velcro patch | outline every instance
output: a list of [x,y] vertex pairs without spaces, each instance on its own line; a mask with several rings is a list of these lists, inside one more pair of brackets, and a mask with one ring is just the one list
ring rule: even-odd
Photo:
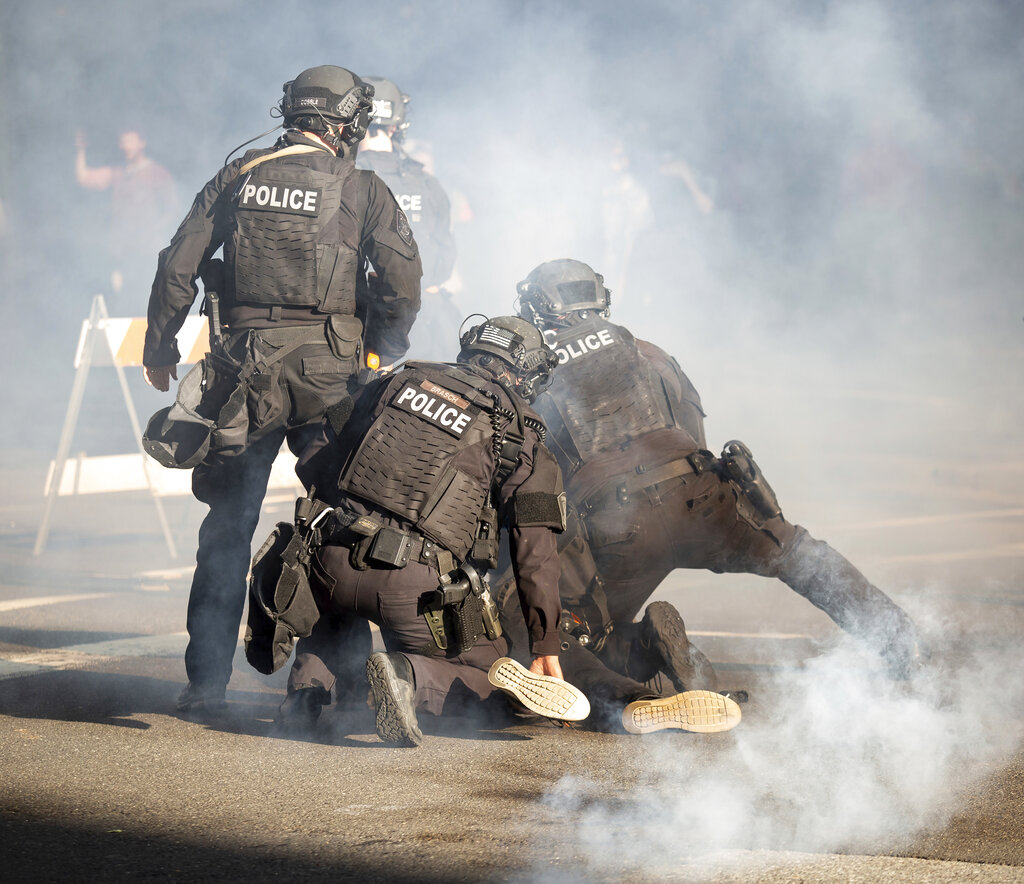
[[238,205],[240,209],[251,209],[309,216],[319,215],[322,191],[318,188],[312,188],[299,184],[292,185],[279,182],[271,185],[254,183],[249,181],[242,186],[239,196]]
[[516,525],[522,527],[548,527],[562,532],[566,526],[566,506],[564,493],[556,495],[545,492],[524,492],[513,495],[513,520]]
[[429,421],[454,437],[461,437],[476,415],[476,411],[469,402],[456,394],[425,379],[419,386],[408,383],[403,386],[391,403],[395,407]]
[[396,206],[395,227],[396,231],[402,240],[407,245],[411,245],[413,240],[413,235],[410,223],[405,213],[401,208]]

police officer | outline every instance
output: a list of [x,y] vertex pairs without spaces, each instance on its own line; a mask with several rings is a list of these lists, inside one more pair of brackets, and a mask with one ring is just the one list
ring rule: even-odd
[[[211,507],[199,531],[197,563],[188,606],[187,686],[177,701],[179,710],[210,711],[223,706],[244,600],[251,541],[274,460],[284,440],[298,454],[318,431],[326,408],[349,393],[366,351],[388,364],[407,351],[409,331],[419,307],[420,258],[408,221],[384,183],[372,173],[356,171],[352,154],[369,121],[373,88],[350,71],[333,65],[307,69],[285,85],[280,107],[285,132],[272,148],[253,150],[222,168],[201,190],[168,247],[161,252],[150,298],[144,356],[146,380],[166,392],[180,357],[175,338],[197,293],[196,281],[202,268],[208,291],[216,289],[223,332],[202,368],[201,403],[178,401],[191,418],[206,417],[210,436],[184,453],[173,419],[152,420],[147,431],[147,448],[170,466],[195,466],[192,480],[194,496]],[[213,275],[214,254],[223,245],[222,272]],[[366,284],[368,263],[374,272],[372,288]]]
[[682,624],[662,608],[640,625],[632,621],[658,585],[675,568],[704,568],[717,572],[748,572],[780,579],[878,652],[895,675],[905,673],[916,655],[915,629],[909,617],[833,548],[783,517],[774,495],[743,443],[729,442],[719,458],[706,451],[700,396],[672,357],[609,321],[609,294],[602,277],[581,261],[562,259],[539,264],[518,286],[520,315],[536,323],[558,355],[560,364],[551,387],[535,403],[548,428],[548,444],[562,467],[568,499],[579,512],[583,531],[566,553],[584,547],[593,557],[593,566],[563,567],[563,572],[578,577],[562,587],[563,605],[577,616],[568,629],[620,673],[627,670],[639,680],[649,677],[652,662],[643,645],[676,646],[676,650],[654,655],[653,669],[667,663],[672,681],[698,680],[715,687],[700,657],[689,650]]
[[409,124],[409,97],[391,80],[369,76],[366,80],[374,86],[374,105],[367,137],[359,145],[356,163],[359,168],[373,170],[386,182],[410,220],[421,254],[423,265],[423,301],[419,321],[410,336],[410,357],[424,360],[447,361],[453,357],[462,316],[445,285],[453,273],[456,256],[456,249],[451,226],[450,201],[437,178],[404,150],[404,143]]
[[[584,697],[560,679],[558,565],[555,536],[564,528],[564,497],[557,463],[543,444],[544,426],[527,404],[547,383],[555,358],[536,328],[518,317],[499,317],[481,322],[463,335],[457,364],[409,362],[399,372],[382,377],[327,412],[322,437],[303,454],[297,470],[306,487],[315,487],[318,501],[332,508],[328,520],[318,519],[321,545],[311,564],[310,583],[322,615],[309,636],[299,641],[280,720],[313,723],[351,656],[346,625],[353,617],[377,622],[388,652],[371,654],[365,667],[377,706],[377,732],[383,741],[408,746],[422,742],[416,709],[437,715],[464,712],[502,688],[537,714],[582,719],[590,711]],[[495,564],[500,526],[507,529],[532,660],[527,671],[506,659],[510,645],[497,626],[497,612],[481,576]]]

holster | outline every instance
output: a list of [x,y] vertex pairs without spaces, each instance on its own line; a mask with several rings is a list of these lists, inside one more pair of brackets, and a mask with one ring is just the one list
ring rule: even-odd
[[471,565],[465,563],[452,575],[445,575],[440,586],[423,602],[421,610],[437,648],[450,656],[458,656],[473,647],[482,634],[495,641],[502,633],[498,610],[490,594],[488,585]]

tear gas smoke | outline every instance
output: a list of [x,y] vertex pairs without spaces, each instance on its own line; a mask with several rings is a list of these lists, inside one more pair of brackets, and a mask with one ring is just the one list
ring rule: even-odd
[[[508,314],[517,282],[542,260],[572,256],[605,273],[612,289],[612,317],[678,358],[709,406],[708,434],[747,441],[790,515],[844,550],[862,534],[818,530],[809,519],[833,525],[947,513],[966,502],[1019,506],[1019,494],[1006,486],[1024,442],[1018,382],[1024,372],[1019,281],[1024,275],[1021,157],[1024,105],[1019,100],[1024,38],[1019,9],[993,0],[920,4],[656,0],[544,4],[513,0],[318,5],[239,0],[77,4],[39,0],[0,9],[1,69],[11,98],[0,114],[0,267],[4,414],[33,417],[5,422],[0,445],[9,452],[31,446],[45,470],[66,408],[79,325],[110,273],[104,242],[106,194],[85,194],[74,184],[74,131],[87,131],[90,164],[118,163],[117,131],[128,122],[146,135],[149,155],[170,168],[185,202],[218,169],[226,150],[265,129],[283,82],[310,65],[329,63],[392,79],[412,97],[409,137],[430,148],[438,177],[455,200],[461,311]],[[802,669],[772,677],[712,768],[697,769],[657,739],[637,740],[636,793],[617,805],[602,801],[596,784],[563,780],[547,799],[579,823],[579,847],[597,860],[624,857],[642,868],[645,851],[676,845],[680,854],[727,846],[838,849],[896,837],[939,820],[954,807],[959,790],[1020,738],[999,725],[998,703],[1021,703],[1020,661],[967,644],[968,658],[910,689],[866,672],[856,649],[844,640]],[[111,408],[87,397],[75,446],[94,454],[134,450],[110,379]],[[949,636],[915,598],[902,599],[940,649]],[[171,401],[140,388],[139,412],[146,415]],[[95,520],[121,518],[116,502],[97,502]],[[148,291],[136,292],[134,315],[144,315]],[[942,549],[950,535],[940,533],[922,555]]]
[[844,636],[802,668],[777,672],[758,688],[756,710],[728,735],[702,738],[729,743],[714,755],[714,765],[701,766],[699,753],[679,741],[638,740],[634,770],[619,773],[637,779],[633,793],[610,796],[607,785],[567,776],[544,799],[578,836],[568,847],[587,860],[580,872],[586,880],[606,880],[630,870],[686,869],[744,863],[742,851],[764,849],[815,853],[891,851],[924,827],[942,824],[954,811],[961,795],[1018,746],[1024,734],[1019,726],[1007,728],[1005,711],[1024,702],[1024,682],[1010,647],[981,647],[963,636],[955,642],[950,622],[929,621],[921,610],[914,612],[932,646],[942,650],[912,683],[890,681],[877,671],[854,641]]

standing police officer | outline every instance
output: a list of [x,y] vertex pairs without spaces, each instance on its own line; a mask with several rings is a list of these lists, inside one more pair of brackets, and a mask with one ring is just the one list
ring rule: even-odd
[[450,202],[438,179],[404,151],[404,138],[409,126],[409,97],[393,82],[385,78],[367,77],[365,81],[375,86],[373,110],[367,137],[360,143],[356,160],[358,168],[372,170],[384,180],[409,218],[420,250],[423,266],[422,307],[418,322],[411,335],[410,356],[417,359],[443,361],[451,360],[462,316],[444,285],[452,275],[456,258],[456,249],[451,226]]
[[[317,506],[332,508],[304,521],[317,524],[319,547],[310,566],[310,583],[321,617],[308,637],[299,640],[281,720],[298,719],[300,725],[314,722],[341,673],[341,690],[352,651],[347,623],[360,617],[378,623],[388,653],[372,653],[365,666],[377,707],[377,731],[383,741],[409,746],[422,742],[416,711],[420,707],[436,715],[465,712],[501,687],[540,715],[580,719],[590,711],[584,697],[560,679],[557,534],[564,528],[564,497],[558,465],[543,444],[544,426],[527,404],[546,384],[556,359],[536,328],[518,317],[496,317],[473,327],[462,338],[458,364],[408,362],[400,372],[382,377],[327,411],[323,436],[304,453],[297,470],[305,485],[316,489]],[[495,564],[500,526],[507,528],[532,660],[528,671],[504,659],[510,649],[482,575]]]
[[633,619],[662,580],[675,568],[704,568],[717,572],[746,572],[778,578],[880,654],[894,674],[906,673],[916,653],[916,631],[908,615],[830,546],[784,518],[773,493],[743,443],[729,442],[719,458],[706,451],[701,402],[696,390],[671,356],[608,321],[609,295],[602,277],[581,261],[562,259],[539,264],[518,287],[520,314],[541,328],[560,360],[554,384],[535,403],[549,430],[548,444],[563,470],[569,502],[579,513],[583,528],[564,556],[593,555],[592,565],[563,563],[562,574],[578,576],[562,585],[563,606],[577,616],[566,621],[567,630],[620,672],[633,660],[633,677],[641,682],[652,674],[639,664],[652,644],[677,648],[656,655],[658,665],[674,656],[678,667],[668,673],[676,682],[695,677],[713,686],[701,656],[690,652],[681,619],[662,608],[655,612],[660,623],[633,624]]
[[[357,171],[351,154],[368,127],[373,88],[345,68],[322,66],[309,69],[285,85],[280,107],[285,132],[272,148],[253,150],[222,168],[202,189],[168,247],[161,252],[150,298],[144,356],[146,380],[166,392],[180,357],[175,338],[197,294],[196,278],[203,273],[215,340],[210,357],[182,383],[176,415],[203,418],[210,436],[186,451],[167,412],[155,415],[147,432],[149,450],[170,466],[194,466],[193,493],[211,508],[200,529],[196,568],[188,605],[186,665],[189,683],[177,701],[180,711],[222,708],[243,607],[251,542],[274,460],[285,438],[293,452],[299,453],[318,431],[326,408],[348,394],[367,352],[390,364],[408,349],[408,332],[419,308],[420,259],[408,221],[384,183],[374,173]],[[223,245],[223,264],[211,257]],[[367,286],[367,261],[376,273]]]

